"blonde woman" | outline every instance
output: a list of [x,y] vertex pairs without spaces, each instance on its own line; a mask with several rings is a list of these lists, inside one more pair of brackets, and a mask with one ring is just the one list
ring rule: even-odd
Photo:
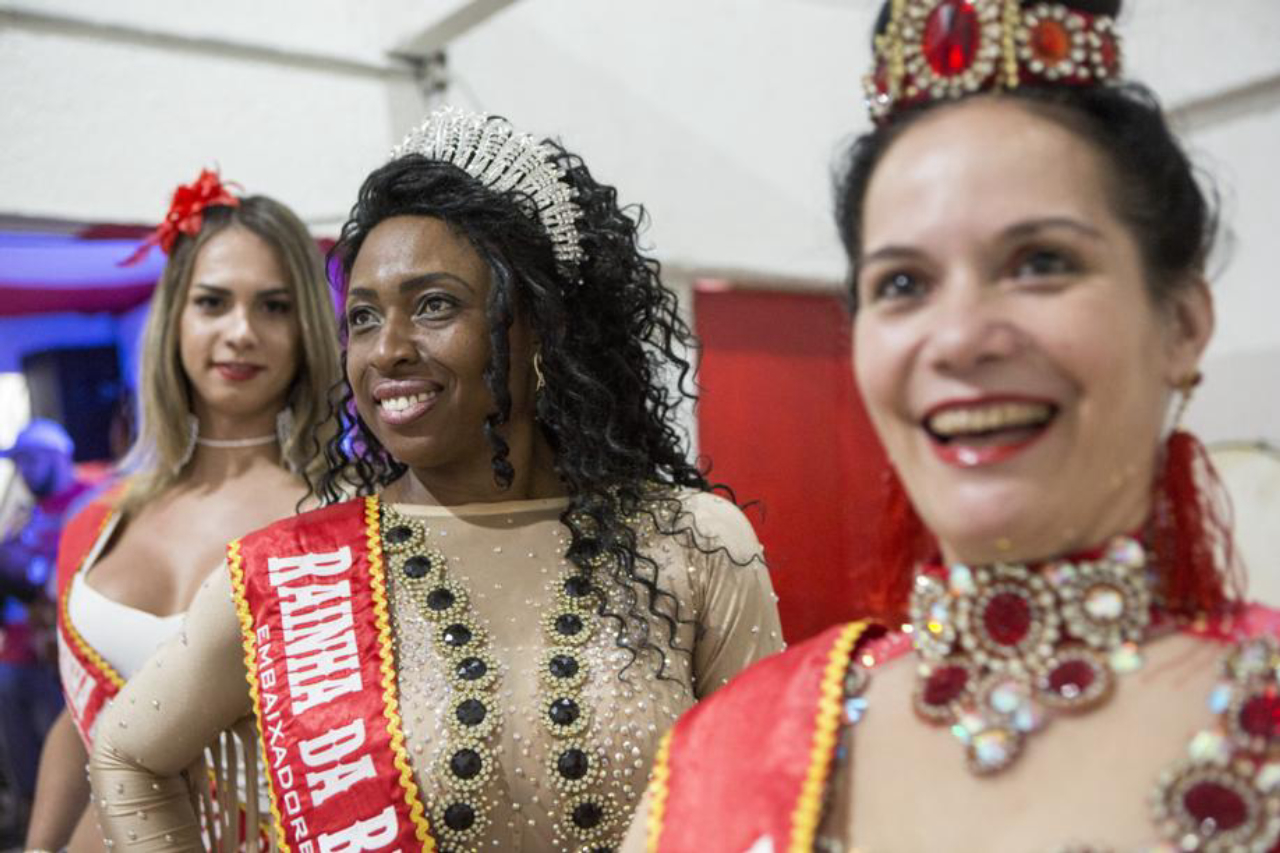
[[28,850],[101,850],[100,836],[87,810],[89,793],[84,768],[98,713],[160,644],[179,632],[182,616],[208,573],[222,563],[225,541],[295,512],[307,493],[302,477],[309,465],[322,465],[314,428],[327,414],[326,393],[339,379],[336,324],[317,247],[299,218],[281,203],[263,196],[236,197],[211,172],[203,172],[195,183],[177,189],[169,214],[153,239],[171,256],[153,297],[145,335],[140,388],[142,423],[139,436],[124,464],[122,484],[77,515],[64,532],[59,558],[59,627],[60,667],[67,706],[46,740],[27,844]]

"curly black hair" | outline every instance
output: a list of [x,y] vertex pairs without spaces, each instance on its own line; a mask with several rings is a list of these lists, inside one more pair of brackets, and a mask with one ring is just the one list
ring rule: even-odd
[[[483,428],[491,448],[495,482],[506,488],[514,478],[507,445],[499,431],[511,413],[509,331],[519,312],[539,339],[544,387],[537,395],[535,418],[554,455],[554,468],[571,498],[560,518],[572,535],[566,557],[597,583],[610,581],[620,595],[617,612],[599,595],[598,613],[617,624],[616,644],[630,653],[629,668],[642,655],[656,653],[658,677],[665,677],[666,657],[652,640],[646,612],[664,624],[668,648],[688,653],[677,641],[677,626],[697,622],[683,617],[678,599],[658,585],[658,564],[639,549],[636,521],[647,517],[664,534],[695,533],[677,495],[680,489],[733,493],[712,483],[690,459],[687,435],[676,425],[679,406],[694,399],[691,362],[683,354],[696,346],[692,331],[678,313],[677,297],[660,282],[660,263],[642,252],[638,238],[648,218],[640,206],[619,207],[616,190],[595,180],[579,157],[547,139],[550,157],[576,192],[577,226],[585,258],[572,270],[556,262],[551,241],[528,196],[494,191],[456,165],[414,154],[399,157],[369,175],[330,255],[331,269],[340,264],[345,282],[366,237],[383,220],[402,215],[437,218],[468,241],[492,273],[487,309],[491,350],[484,377],[494,403]],[[340,428],[324,449],[329,469],[312,487],[327,504],[352,493],[369,494],[402,476],[407,466],[391,457],[356,411],[352,390],[345,381],[338,386],[331,406]],[[690,534],[681,538],[704,552],[720,551]]]

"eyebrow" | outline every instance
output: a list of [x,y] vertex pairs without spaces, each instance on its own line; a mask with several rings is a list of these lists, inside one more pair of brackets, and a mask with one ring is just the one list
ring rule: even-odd
[[1091,225],[1076,219],[1068,217],[1047,217],[1018,223],[1006,228],[1002,234],[1003,237],[1022,237],[1043,230],[1058,228],[1066,228],[1093,239],[1103,239],[1102,233]]
[[866,255],[861,261],[859,265],[864,266],[870,263],[879,261],[916,259],[924,257],[925,253],[921,250],[906,246],[894,245],[888,245]]
[[[291,296],[290,290],[285,287],[275,287],[270,289],[262,291],[255,295],[256,298],[270,298],[282,296]],[[232,291],[228,288],[200,282],[196,282],[194,286],[211,292],[218,295],[227,296],[231,295]]]
[[[1092,239],[1103,239],[1102,233],[1088,224],[1069,217],[1047,217],[1015,223],[1004,229],[1000,235],[1001,239],[1006,240],[1026,237],[1041,231],[1059,228],[1067,228]],[[896,245],[888,245],[866,255],[861,262],[861,266],[877,261],[918,259],[926,255],[923,250],[908,246]]]
[[[460,285],[470,292],[475,293],[474,287],[462,278],[447,272],[431,272],[406,279],[400,282],[397,289],[402,295],[439,282],[453,282]],[[378,295],[375,290],[365,287],[351,287],[348,292],[348,299],[359,297],[373,301],[377,301]]]

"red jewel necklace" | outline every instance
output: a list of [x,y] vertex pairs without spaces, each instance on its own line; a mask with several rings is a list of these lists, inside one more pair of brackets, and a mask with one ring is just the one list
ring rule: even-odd
[[[1115,674],[1133,671],[1142,664],[1138,643],[1176,625],[1155,605],[1142,547],[1131,537],[1118,537],[1098,554],[1049,562],[1037,566],[1001,565],[980,568],[927,566],[917,575],[911,606],[912,626],[871,642],[849,669],[844,686],[844,720],[854,726],[868,709],[865,694],[872,666],[895,657],[912,639],[921,659],[914,697],[916,713],[934,725],[947,725],[964,746],[969,769],[980,776],[998,772],[1016,761],[1031,734],[1045,728],[1056,715],[1084,712],[1103,703],[1115,688]],[[1209,696],[1211,723],[1192,737],[1182,758],[1159,777],[1151,797],[1152,815],[1166,845],[1159,850],[1280,852],[1280,639],[1280,621],[1250,626],[1233,615],[1199,620],[1183,628],[1213,639],[1236,641],[1221,665],[1221,677]]]
[[1030,735],[1045,728],[1056,715],[1079,713],[1103,704],[1114,688],[1115,674],[1130,672],[1142,665],[1138,644],[1147,637],[1152,624],[1153,600],[1143,547],[1132,537],[1116,537],[1095,557],[1057,560],[1036,566],[1006,564],[978,567],[961,565],[925,567],[915,578],[910,608],[915,647],[922,659],[912,702],[918,714],[929,723],[948,726],[964,746],[968,768],[978,776],[999,772],[1016,761]]

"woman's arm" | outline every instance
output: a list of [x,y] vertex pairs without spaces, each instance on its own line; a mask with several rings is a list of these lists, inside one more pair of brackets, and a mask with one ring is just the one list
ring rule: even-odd
[[620,848],[618,853],[646,853],[648,848],[649,823],[651,815],[651,809],[652,789],[647,789],[633,816],[627,833]]
[[34,804],[26,835],[25,848],[56,850],[67,844],[77,824],[89,804],[89,787],[85,772],[87,754],[82,741],[72,722],[68,711],[64,709],[49,731],[42,749]]
[[704,699],[754,662],[784,648],[776,599],[763,555],[763,550],[748,519],[734,504],[719,497],[703,493],[694,498],[691,505],[701,536],[700,545],[711,552],[691,551],[690,557],[700,607],[699,622],[703,630],[697,640],[694,656],[694,692],[698,699]]
[[89,767],[95,800],[104,836],[118,849],[153,851],[186,851],[202,849],[199,828],[182,772],[201,759],[204,749],[224,730],[252,711],[245,673],[240,627],[232,600],[228,571],[215,572],[196,595],[179,636],[164,645],[129,682],[100,717]]

